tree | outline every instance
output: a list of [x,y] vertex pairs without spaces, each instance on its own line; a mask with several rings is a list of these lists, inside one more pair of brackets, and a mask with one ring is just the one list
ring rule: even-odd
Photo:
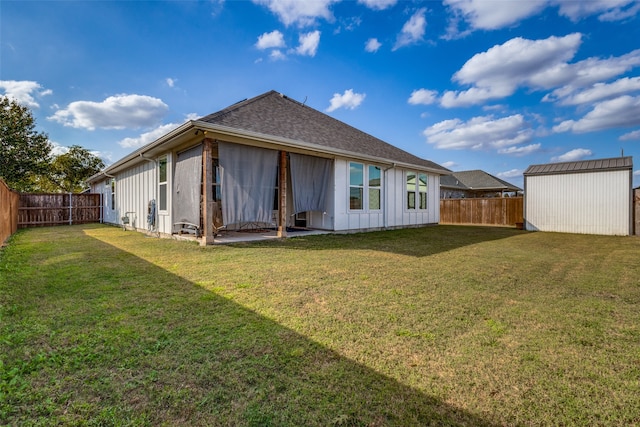
[[29,108],[22,106],[17,102],[3,95],[0,99],[0,176],[9,187],[17,191],[25,192],[37,190],[37,182],[39,177],[46,173],[50,165],[50,155],[52,147],[46,134],[35,131],[35,120]]
[[55,186],[49,191],[80,192],[86,188],[86,179],[95,174],[105,167],[105,165],[102,160],[84,148],[77,145],[72,145],[68,152],[55,157],[51,163],[48,179]]

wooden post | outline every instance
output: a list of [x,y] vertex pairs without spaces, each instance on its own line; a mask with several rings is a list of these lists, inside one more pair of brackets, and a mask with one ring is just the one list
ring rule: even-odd
[[286,237],[287,235],[286,227],[287,211],[286,195],[287,191],[287,175],[286,171],[287,165],[287,153],[284,151],[280,151],[279,168],[279,201],[278,220],[277,237]]
[[213,144],[213,140],[205,137],[203,141],[202,166],[203,168],[203,202],[202,206],[203,228],[203,234],[200,243],[201,246],[205,246],[214,242],[213,217],[214,204],[213,197],[213,164],[212,160]]

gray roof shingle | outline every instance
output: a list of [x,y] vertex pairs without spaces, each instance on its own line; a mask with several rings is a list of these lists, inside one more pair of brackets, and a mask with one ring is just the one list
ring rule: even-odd
[[619,170],[631,170],[633,166],[632,157],[629,156],[625,157],[621,157],[602,159],[568,162],[531,165],[524,172],[523,176],[561,174]]
[[291,140],[317,145],[328,150],[338,150],[349,153],[374,156],[383,160],[422,167],[448,174],[449,170],[431,161],[420,158],[344,123],[275,91],[270,91],[253,98],[239,102],[215,113],[202,117],[199,121]]
[[499,191],[505,190],[508,191],[522,191],[522,189],[510,183],[481,170],[472,170],[468,171],[452,172],[451,176],[441,177],[441,187],[478,190]]

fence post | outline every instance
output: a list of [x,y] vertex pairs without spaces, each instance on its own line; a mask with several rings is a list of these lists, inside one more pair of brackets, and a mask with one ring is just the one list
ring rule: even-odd
[[69,196],[69,225],[72,225],[73,221],[72,217],[73,213],[72,208],[72,194],[70,191]]

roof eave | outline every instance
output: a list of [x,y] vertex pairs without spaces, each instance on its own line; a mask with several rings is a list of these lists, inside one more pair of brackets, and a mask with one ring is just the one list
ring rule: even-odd
[[389,159],[371,156],[346,150],[341,150],[307,142],[250,131],[214,124],[202,121],[195,121],[193,125],[200,129],[233,137],[251,139],[259,142],[272,144],[290,148],[307,150],[334,156],[342,156],[370,162],[387,164],[394,167],[410,168],[433,173],[440,175],[449,175],[450,172],[442,169],[430,168],[426,166],[396,161]]

